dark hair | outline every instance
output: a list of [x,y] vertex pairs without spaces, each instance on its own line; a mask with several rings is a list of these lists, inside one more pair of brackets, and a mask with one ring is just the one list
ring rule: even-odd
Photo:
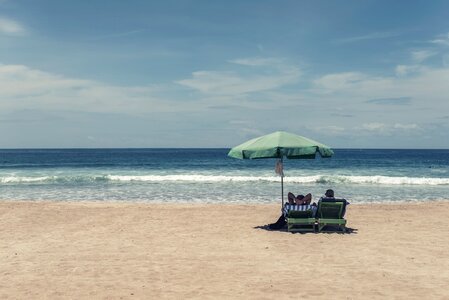
[[297,195],[297,197],[300,201],[301,200],[306,196],[302,195]]
[[330,197],[334,197],[334,191],[331,189],[327,189],[329,190],[326,190],[325,196]]

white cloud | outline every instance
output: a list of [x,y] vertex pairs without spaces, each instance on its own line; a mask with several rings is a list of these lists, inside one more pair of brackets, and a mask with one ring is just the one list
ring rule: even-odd
[[411,54],[413,61],[420,63],[429,58],[437,54],[438,54],[438,52],[431,50],[415,50],[417,51],[412,51]]
[[421,130],[420,126],[414,123],[408,124],[397,123],[393,124],[389,124],[376,122],[370,123],[365,123],[360,126],[355,128],[355,131],[362,135],[366,133],[369,134],[380,135],[391,136],[399,134],[411,134],[416,133]]
[[326,126],[314,126],[313,129],[315,131],[329,135],[338,135],[345,134],[346,129],[344,127],[336,125],[330,125]]
[[443,55],[443,66],[445,67],[449,67],[449,54],[445,54],[447,55]]
[[436,44],[438,45],[449,46],[449,33],[445,34],[447,35],[443,35],[435,39],[430,41],[430,43]]
[[[449,104],[447,97],[449,93],[449,69],[405,66],[401,76],[375,76],[360,72],[348,72],[327,74],[309,82],[312,88],[303,88],[297,85],[283,86],[300,82],[300,68],[284,64],[282,60],[269,58],[232,59],[229,71],[195,71],[190,78],[177,82],[205,94],[192,93],[186,96],[185,89],[181,89],[185,96],[194,101],[175,101],[163,97],[165,89],[150,86],[136,86],[130,87],[116,86],[90,80],[71,78],[34,69],[21,65],[0,65],[0,113],[28,109],[54,111],[69,110],[81,112],[126,113],[133,116],[156,112],[183,112],[183,118],[189,122],[201,119],[203,123],[217,124],[224,130],[244,127],[247,134],[264,133],[281,128],[296,131],[307,130],[320,136],[327,136],[331,145],[335,135],[349,141],[374,137],[387,140],[400,139],[404,136],[413,137],[421,132],[434,134],[424,125],[448,114]],[[166,125],[176,126],[172,120],[161,115],[161,121]],[[386,110],[385,102],[404,103],[409,105],[389,105]],[[170,85],[169,89],[176,89],[180,85]],[[246,108],[251,108],[250,114]]]
[[231,120],[230,119],[229,124],[234,125],[254,125],[252,121],[246,120]]
[[18,22],[8,18],[2,17],[0,17],[0,34],[11,35],[22,35],[26,33],[26,31],[24,27],[19,23]]
[[229,60],[230,63],[238,64],[246,66],[272,66],[281,65],[282,63],[283,62],[279,59],[275,58],[267,58],[258,57],[254,58],[249,58],[239,59]]
[[393,128],[398,129],[407,130],[411,130],[420,129],[420,127],[416,124],[403,124],[397,123],[393,125]]
[[375,131],[380,132],[385,131],[385,130],[387,127],[387,125],[382,123],[365,123],[367,124],[362,124],[361,128],[365,130],[371,131]]
[[296,81],[297,75],[295,74],[282,74],[278,76],[260,76],[256,75],[251,77],[245,77],[235,72],[198,71],[192,73],[192,78],[178,81],[179,84],[198,90],[203,93],[220,94],[238,94],[262,91],[273,89]]
[[418,65],[399,65],[395,67],[395,72],[397,76],[407,76],[407,75],[421,71],[423,68],[422,66]]
[[399,36],[401,34],[398,32],[374,32],[372,33],[366,34],[364,35],[351,37],[339,39],[336,40],[337,43],[349,43],[362,41],[366,40],[370,40],[383,39]]
[[449,46],[449,40],[447,39],[434,39],[436,40],[432,40],[431,43],[442,45]]
[[[371,130],[382,130],[382,125],[394,122],[401,124],[409,124],[408,120],[413,120],[418,125],[440,117],[443,112],[449,111],[449,102],[446,97],[449,93],[449,68],[433,68],[419,67],[412,76],[373,76],[356,72],[349,72],[325,75],[314,81],[314,86],[310,91],[309,99],[319,102],[323,110],[337,109],[354,116],[346,121],[339,119],[346,127],[362,120],[367,125],[363,127],[364,131]],[[392,102],[406,104],[408,105],[389,105],[387,110],[385,105],[389,101],[385,99],[396,99]],[[378,105],[373,105],[372,99],[376,99]],[[325,125],[329,125],[333,122],[326,121]],[[414,99],[409,101],[406,99]]]
[[384,98],[374,99],[370,99],[364,102],[378,105],[410,105],[411,101],[411,98],[409,97],[398,97],[394,98]]
[[348,88],[348,86],[361,82],[367,78],[367,76],[361,73],[357,72],[347,72],[343,73],[331,74],[325,75],[314,81],[314,83],[317,87],[326,89],[331,90],[340,90]]
[[409,77],[389,77],[371,76],[367,74],[357,73],[356,72],[331,74],[325,75],[314,81],[316,89],[312,91],[318,93],[323,92],[330,93],[341,92],[348,96],[360,96],[366,99],[396,98],[406,96],[415,99],[425,99],[429,101],[432,99],[443,99],[445,95],[449,95],[449,68],[434,69],[417,66],[401,66],[395,70],[401,74],[408,74],[411,70],[416,71],[415,76]]
[[23,65],[0,65],[0,108],[1,112],[24,109],[71,110],[90,112],[108,112],[141,113],[152,111],[175,111],[171,104],[156,97],[158,89],[154,87],[139,86],[129,87],[113,86],[94,81],[70,78],[30,68]]
[[248,58],[244,59],[239,59],[228,61],[248,68],[245,72],[233,71],[198,71],[192,73],[192,78],[180,80],[175,83],[194,89],[206,94],[225,95],[237,96],[238,95],[256,92],[265,91],[276,89],[286,85],[296,83],[301,75],[299,68],[282,64],[279,60],[275,59],[255,58]]

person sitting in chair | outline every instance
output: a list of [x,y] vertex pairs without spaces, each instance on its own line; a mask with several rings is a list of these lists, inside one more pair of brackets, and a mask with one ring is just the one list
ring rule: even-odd
[[295,200],[296,205],[310,205],[312,198],[312,196],[309,192],[306,196],[302,195],[298,195]]
[[344,203],[342,216],[344,216],[346,210],[346,206],[350,204],[346,199],[339,198],[335,198],[334,196],[334,192],[332,189],[328,189],[325,193],[325,197],[321,197],[319,200],[319,202],[342,202]]
[[312,195],[309,193],[306,195],[298,194],[295,198],[295,196],[293,193],[289,192],[288,195],[288,204],[291,205],[308,205],[310,204],[312,199]]
[[269,229],[279,229],[283,228],[286,224],[286,220],[285,219],[287,215],[289,210],[293,209],[294,210],[303,210],[298,206],[306,205],[310,205],[312,198],[312,194],[308,193],[306,196],[302,195],[295,196],[293,193],[289,192],[288,195],[288,203],[285,203],[283,208],[282,210],[282,214],[276,222],[268,225]]
[[334,191],[331,189],[327,189],[329,190],[326,190],[325,194],[326,198],[334,198]]

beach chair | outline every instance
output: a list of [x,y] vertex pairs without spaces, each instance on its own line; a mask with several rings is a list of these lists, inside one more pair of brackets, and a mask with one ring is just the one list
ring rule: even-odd
[[318,231],[321,232],[331,232],[336,230],[331,230],[332,227],[346,233],[346,220],[343,218],[346,206],[346,200],[343,199],[330,202],[319,201],[316,216]]
[[287,230],[290,232],[316,232],[316,220],[313,216],[313,212],[311,208],[310,210],[300,211],[296,211],[292,210],[288,212],[287,219]]

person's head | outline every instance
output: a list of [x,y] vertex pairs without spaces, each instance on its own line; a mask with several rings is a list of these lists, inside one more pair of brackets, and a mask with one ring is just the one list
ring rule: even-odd
[[303,204],[304,195],[298,195],[295,200],[295,202],[298,206],[299,205]]
[[332,189],[328,189],[327,191],[326,189],[325,196],[328,197],[334,197],[334,191]]

